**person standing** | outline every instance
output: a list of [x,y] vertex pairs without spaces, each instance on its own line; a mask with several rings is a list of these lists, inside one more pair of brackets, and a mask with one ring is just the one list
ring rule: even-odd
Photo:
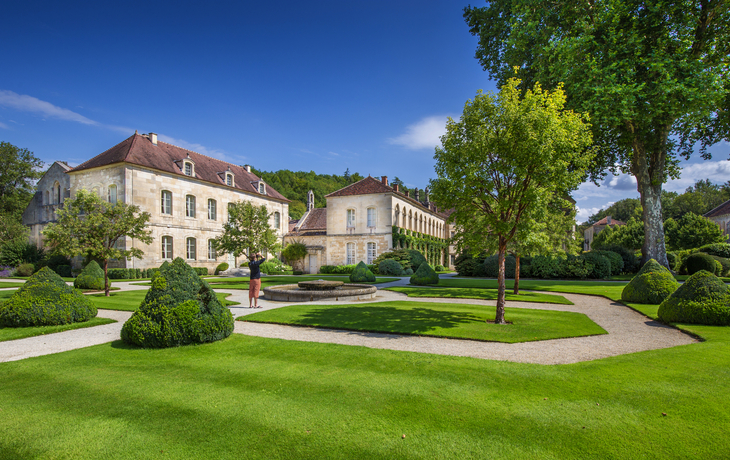
[[260,253],[256,253],[250,261],[248,265],[250,270],[249,295],[249,308],[262,308],[258,306],[258,300],[261,284],[261,277],[260,266],[265,260]]

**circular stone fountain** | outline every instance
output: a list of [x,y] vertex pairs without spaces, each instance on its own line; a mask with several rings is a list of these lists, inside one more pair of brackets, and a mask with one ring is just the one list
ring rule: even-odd
[[298,302],[322,300],[365,300],[375,298],[377,290],[376,286],[365,284],[348,284],[338,281],[315,280],[317,281],[303,281],[296,284],[292,284],[264,287],[264,293],[267,300],[278,301]]

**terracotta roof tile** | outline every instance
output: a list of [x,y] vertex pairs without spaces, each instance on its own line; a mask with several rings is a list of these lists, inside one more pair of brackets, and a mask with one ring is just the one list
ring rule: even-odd
[[311,230],[326,230],[327,222],[327,208],[313,208],[309,213],[306,218],[304,222],[299,229],[300,231]]
[[704,214],[704,217],[715,217],[730,214],[730,199],[717,207],[711,210]]
[[[225,186],[225,172],[229,170],[234,176],[234,188],[258,195],[258,191],[252,182],[256,182],[260,180],[255,174],[247,172],[243,167],[206,156],[193,151],[159,141],[155,146],[147,136],[136,134],[106,151],[72,169],[72,172],[123,162],[148,167],[167,172],[184,176],[181,160],[188,158],[194,163],[195,178],[208,182]],[[285,201],[290,201],[266,183],[266,196]]]
[[327,195],[324,197],[334,197],[358,195],[385,193],[393,192],[392,188],[384,184],[380,181],[369,176],[368,177]]
[[[597,222],[593,224],[593,226],[608,225],[608,218],[611,216],[607,216]],[[627,223],[613,219],[611,221],[611,225],[627,225],[625,224]]]

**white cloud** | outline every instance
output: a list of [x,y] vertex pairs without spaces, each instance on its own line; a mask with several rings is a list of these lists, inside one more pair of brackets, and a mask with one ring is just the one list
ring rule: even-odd
[[695,181],[707,179],[714,183],[724,183],[730,179],[730,161],[723,160],[717,161],[706,161],[684,166],[681,175],[679,179],[670,180],[662,187],[666,190],[682,193],[687,187],[695,185]]
[[[159,133],[158,137],[160,141],[180,147],[202,154],[208,156],[223,160],[226,160],[227,154],[225,151],[216,149],[209,148],[197,143],[191,143],[181,139],[176,139]],[[246,156],[238,156],[239,159],[246,159]]]
[[40,115],[44,117],[70,121],[87,125],[109,129],[127,134],[131,134],[132,129],[123,127],[103,124],[88,118],[82,115],[28,95],[23,95],[7,90],[0,90],[0,106],[2,106],[21,111],[33,113]]
[[609,201],[601,206],[595,207],[581,208],[580,206],[576,206],[576,222],[581,223],[587,221],[590,216],[595,214],[602,209],[605,209],[615,204],[615,201]]
[[400,145],[412,150],[433,149],[440,144],[440,137],[445,134],[445,130],[447,115],[433,116],[427,117],[407,127],[404,133],[397,137],[388,139],[389,144]]
[[1,122],[0,123],[0,128],[5,129],[10,129],[9,126]]

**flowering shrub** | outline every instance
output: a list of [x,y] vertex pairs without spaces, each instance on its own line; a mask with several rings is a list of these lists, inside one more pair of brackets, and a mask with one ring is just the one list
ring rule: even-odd
[[13,269],[13,267],[7,266],[0,266],[0,278],[10,277],[12,273]]

